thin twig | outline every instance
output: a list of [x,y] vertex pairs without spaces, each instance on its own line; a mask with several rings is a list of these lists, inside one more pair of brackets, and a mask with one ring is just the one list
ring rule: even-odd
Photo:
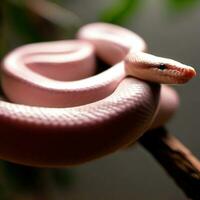
[[165,128],[160,128],[148,132],[141,137],[139,141],[142,146],[150,152],[153,156],[165,169],[169,175],[173,178],[176,183],[184,192],[188,198],[196,200],[200,200],[200,161],[175,137],[169,134]]

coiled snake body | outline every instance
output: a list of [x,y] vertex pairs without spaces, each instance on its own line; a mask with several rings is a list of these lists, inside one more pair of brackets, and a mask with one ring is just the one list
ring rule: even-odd
[[[7,98],[12,102],[0,101],[0,158],[18,163],[37,166],[68,166],[85,162],[115,151],[132,143],[149,128],[160,126],[169,119],[177,107],[178,99],[175,91],[166,86],[160,87],[160,83],[184,83],[195,75],[195,69],[172,60],[158,57],[145,53],[146,45],[142,38],[130,31],[120,27],[103,23],[94,23],[82,27],[77,35],[77,40],[51,42],[32,44],[17,48],[4,58],[2,69],[2,87]],[[95,53],[104,61],[114,66],[95,76]]]

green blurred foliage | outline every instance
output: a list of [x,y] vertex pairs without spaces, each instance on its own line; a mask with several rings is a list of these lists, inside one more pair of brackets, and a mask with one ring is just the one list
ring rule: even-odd
[[140,0],[118,0],[117,2],[113,4],[110,8],[107,9],[102,13],[100,17],[100,21],[102,21],[117,24],[123,24],[131,15],[135,14],[139,7],[139,5],[144,1]]
[[19,40],[23,40],[25,42],[29,42],[29,41],[33,42],[42,40],[42,36],[37,32],[36,27],[32,26],[32,24],[30,18],[30,14],[28,11],[28,10],[21,0],[20,3],[10,3],[6,2],[4,5],[5,12],[6,18],[5,20],[9,23],[9,29],[17,35]]
[[[141,7],[147,0],[114,0],[114,4],[104,10],[103,13],[100,14],[100,21],[102,21],[117,24],[121,25],[125,23],[132,18],[133,15],[137,13]],[[165,0],[166,6],[169,10],[170,11],[174,11],[172,12],[179,13],[180,11],[184,11],[195,6],[198,3],[200,3],[200,0]],[[159,1],[161,0],[156,0]]]
[[185,11],[186,9],[194,7],[196,4],[200,2],[200,0],[168,0],[169,9],[176,12],[179,11]]
[[0,45],[0,58],[2,58],[9,50],[14,48],[14,47],[29,43],[44,41],[63,39],[68,39],[73,37],[75,32],[80,26],[81,20],[77,15],[63,7],[58,4],[56,4],[52,1],[40,0],[29,1],[25,0],[2,0],[0,10]]
[[[75,33],[81,24],[81,20],[78,15],[67,9],[66,6],[67,0],[1,0],[0,13],[0,58],[2,58],[9,50],[21,45],[28,43],[53,40],[73,38]],[[114,0],[111,6],[103,10],[102,13],[97,14],[99,17],[99,21],[102,21],[117,24],[123,25],[129,20],[134,18],[131,17],[135,14],[139,13],[141,6],[148,0]],[[179,12],[195,6],[200,0],[165,0],[168,6],[167,7],[172,11]]]
[[45,200],[58,199],[63,199],[63,196],[67,196],[68,189],[73,185],[74,179],[74,175],[72,171],[68,169],[54,169],[38,168],[25,166],[1,161],[0,164],[0,200],[15,200],[20,199],[18,200],[26,199],[26,200],[30,199],[34,200],[39,199]]

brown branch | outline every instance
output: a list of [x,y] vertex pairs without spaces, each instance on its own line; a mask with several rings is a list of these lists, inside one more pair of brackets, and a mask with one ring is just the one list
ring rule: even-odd
[[173,178],[176,183],[184,192],[188,198],[196,200],[200,200],[200,161],[181,143],[178,139],[171,135],[163,128],[159,128],[148,132],[141,137],[139,141],[142,146],[150,152],[153,156],[165,169],[169,175]]

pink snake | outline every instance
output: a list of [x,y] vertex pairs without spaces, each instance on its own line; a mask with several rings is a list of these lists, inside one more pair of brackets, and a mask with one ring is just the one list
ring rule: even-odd
[[[2,87],[6,96],[10,102],[0,100],[0,124],[1,128],[0,137],[0,158],[6,160],[22,164],[37,166],[56,167],[69,166],[86,162],[119,150],[136,141],[147,129],[161,126],[172,116],[178,105],[178,98],[176,92],[170,87],[163,85],[161,90],[160,83],[178,84],[186,82],[196,75],[193,68],[172,60],[155,56],[145,53],[146,45],[142,38],[130,31],[118,26],[101,23],[94,23],[82,27],[77,34],[78,40],[48,42],[25,45],[14,50],[5,57],[2,68]],[[114,66],[95,76],[95,54],[106,62]]]

